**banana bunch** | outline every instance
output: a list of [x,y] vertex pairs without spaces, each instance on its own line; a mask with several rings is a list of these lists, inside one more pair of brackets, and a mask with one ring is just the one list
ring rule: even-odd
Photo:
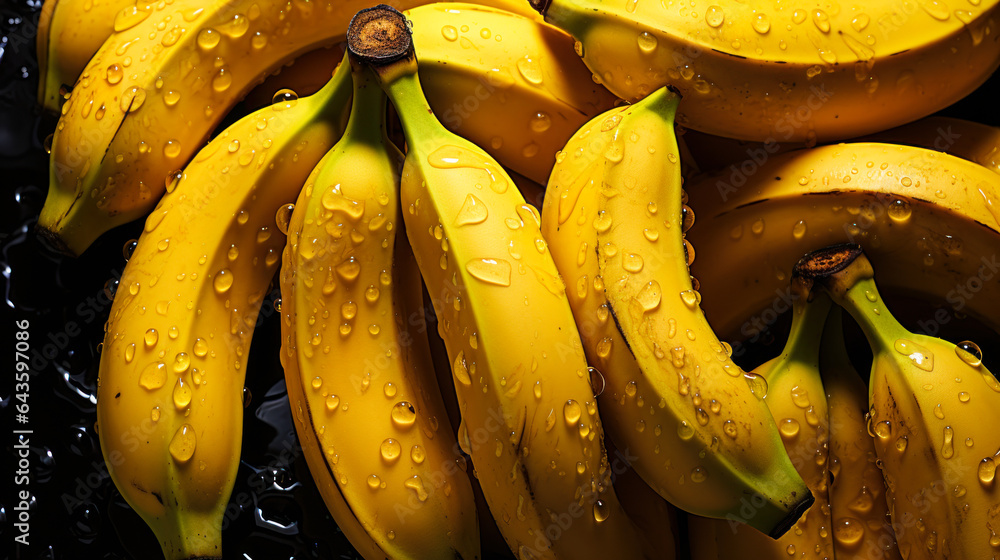
[[673,118],[679,98],[664,87],[637,103],[599,115],[574,135],[559,156],[548,184],[542,218],[542,230],[568,289],[568,297],[590,361],[604,374],[609,388],[601,397],[602,411],[613,439],[639,457],[634,468],[650,486],[675,505],[695,514],[741,521],[776,537],[785,532],[812,501],[810,493],[783,451],[779,434],[763,400],[768,388],[762,377],[745,373],[730,359],[730,349],[716,337],[700,308],[700,297],[687,270],[695,251],[683,237],[695,216],[682,200],[678,150],[673,131]]
[[875,560],[900,560],[900,555],[885,498],[885,483],[879,466],[874,444],[867,431],[868,391],[865,382],[851,364],[843,333],[842,310],[838,307],[831,311],[824,327],[819,356],[819,369],[826,398],[830,426],[828,463],[831,479],[829,485],[831,528],[835,557],[854,558],[867,558]]
[[756,368],[754,373],[768,379],[768,393],[764,400],[777,424],[786,452],[816,500],[789,531],[775,540],[746,526],[692,516],[689,520],[693,558],[704,559],[741,557],[767,559],[785,556],[825,559],[834,558],[830,500],[830,466],[828,455],[831,436],[831,425],[826,396],[819,369],[820,340],[831,302],[825,295],[808,302],[808,293],[799,286],[793,286],[800,295],[793,309],[791,330],[781,355]]
[[[425,332],[414,327],[422,324],[421,281],[403,232],[397,191],[402,155],[385,137],[385,98],[373,77],[352,62],[354,81],[353,106],[345,135],[309,176],[291,215],[281,273],[282,361],[296,425],[312,473],[332,514],[354,545],[368,557],[473,558],[480,557],[477,521],[470,483],[453,450],[458,449],[439,393],[430,391],[436,385]],[[357,430],[359,423],[372,429]]]
[[703,209],[688,235],[701,252],[727,258],[698,259],[691,269],[702,284],[706,313],[718,331],[729,338],[756,340],[795,299],[787,287],[792,267],[800,256],[814,248],[845,241],[861,244],[875,265],[881,267],[881,284],[899,293],[947,302],[954,311],[971,314],[996,330],[1000,325],[1000,292],[994,279],[1000,265],[994,258],[1000,238],[1000,176],[979,164],[943,153],[916,147],[873,143],[850,143],[802,149],[766,158],[761,164],[713,171],[688,184],[691,206]]
[[591,379],[562,283],[542,235],[537,210],[526,203],[503,168],[476,145],[446,130],[428,105],[420,86],[416,61],[419,45],[411,46],[408,23],[400,13],[385,5],[359,12],[352,21],[348,39],[349,51],[375,70],[380,84],[398,110],[408,148],[400,182],[400,199],[407,236],[428,289],[448,356],[461,417],[458,445],[468,453],[490,509],[511,550],[521,558],[648,557],[639,532],[624,513],[611,485],[611,473]]
[[277,269],[285,235],[275,228],[275,214],[293,200],[315,165],[341,134],[344,109],[351,94],[349,69],[344,64],[329,83],[313,96],[268,107],[239,120],[202,150],[187,168],[173,176],[165,197],[149,217],[120,280],[107,325],[99,373],[97,415],[102,450],[112,478],[122,495],[152,528],[167,560],[220,557],[222,519],[239,465],[242,430],[243,382],[249,347],[261,305],[271,305],[268,288]]
[[[40,105],[61,114],[52,136],[49,192],[36,229],[56,247],[78,256],[115,225],[146,219],[115,296],[101,355],[97,415],[102,450],[114,484],[155,533],[166,559],[222,558],[222,520],[239,462],[244,374],[260,306],[279,309],[282,363],[293,422],[306,464],[330,514],[360,555],[368,559],[488,558],[509,552],[519,560],[791,558],[980,559],[1000,557],[1000,499],[995,495],[1000,389],[976,345],[932,338],[954,312],[999,332],[1000,136],[995,126],[930,115],[976,89],[1000,64],[997,0],[786,6],[739,3],[570,0],[482,0],[474,3],[406,1],[392,7],[331,0],[47,0],[39,25]],[[890,314],[872,281],[875,267],[886,292],[941,307],[931,319]],[[867,350],[847,345],[839,308],[848,310],[873,348],[867,384],[851,364],[867,361]],[[790,318],[790,333],[778,357],[743,354]]]
[[974,343],[966,341],[956,345],[938,338],[911,332],[897,322],[885,306],[875,285],[873,267],[858,245],[842,244],[809,253],[795,265],[794,275],[824,291],[854,317],[863,331],[873,352],[867,421],[887,489],[886,498],[901,557],[916,559],[996,559],[999,547],[1000,497],[994,483],[996,450],[1000,449],[1000,438],[989,420],[995,418],[1000,404],[1000,383],[982,363],[982,353]]
[[577,52],[601,83],[624,100],[637,101],[664,85],[675,87],[686,97],[679,122],[697,130],[731,138],[762,141],[831,141],[874,132],[916,120],[956,102],[982,84],[1000,64],[1000,43],[995,40],[999,2],[992,0],[969,2],[950,0],[901,4],[888,0],[849,6],[815,0],[791,6],[763,6],[750,3],[701,0],[682,3],[665,3],[636,0],[531,0],[531,4],[551,23],[569,32],[578,42]]
[[[365,3],[233,0],[177,0],[156,5],[151,14],[127,20],[130,25],[111,35],[84,70],[65,105],[51,142],[50,187],[37,227],[55,245],[76,256],[83,252],[100,233],[148,214],[163,192],[164,178],[187,163],[217,125],[250,88],[299,53],[343,40],[347,19]],[[573,40],[555,29],[506,11],[477,11],[472,7],[443,8],[439,6],[413,14],[418,42],[427,51],[428,73],[438,108],[450,126],[471,135],[481,144],[513,158],[510,165],[539,181],[545,179],[555,151],[588,116],[611,106],[615,98],[597,84],[578,85],[589,73],[580,62],[569,58]],[[526,141],[498,133],[516,121],[530,134]]]

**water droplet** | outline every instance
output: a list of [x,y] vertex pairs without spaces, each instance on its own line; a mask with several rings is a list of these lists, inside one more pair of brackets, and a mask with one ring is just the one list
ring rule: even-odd
[[454,26],[446,25],[441,28],[442,35],[446,40],[451,41],[456,41],[458,38],[458,30]]
[[860,33],[862,31],[866,28],[870,22],[870,17],[866,14],[862,13],[853,18],[851,24],[855,31]]
[[391,418],[395,426],[402,428],[408,428],[412,426],[416,418],[415,410],[412,404],[406,401],[400,401],[395,405],[391,411]]
[[173,391],[172,396],[175,407],[179,410],[183,410],[189,406],[192,398],[192,392],[190,387],[184,382],[183,378],[178,378]]
[[635,253],[625,253],[622,258],[622,267],[627,271],[633,273],[637,273],[642,270],[644,265],[642,257]]
[[652,280],[642,287],[639,292],[634,298],[644,312],[649,312],[658,308],[661,302],[662,289],[656,280]]
[[287,204],[280,207],[276,213],[275,218],[276,226],[281,233],[287,235],[288,228],[294,208],[294,204]]
[[601,523],[609,517],[610,513],[610,508],[603,500],[598,499],[594,504],[593,508],[593,512],[594,518],[597,523]]
[[954,432],[951,426],[946,426],[943,430],[943,442],[941,451],[942,457],[948,459],[954,456],[954,449],[953,442]]
[[106,75],[107,82],[112,85],[119,83],[123,77],[123,70],[117,63],[109,65],[107,68]]
[[544,132],[550,128],[552,123],[551,118],[547,113],[542,112],[538,112],[532,116],[530,123],[530,129],[536,133],[540,133]]
[[488,215],[488,209],[481,199],[472,194],[467,194],[466,198],[455,220],[456,225],[460,226],[481,223],[487,219]]
[[219,271],[215,276],[213,280],[213,287],[217,293],[222,294],[228,291],[231,287],[233,283],[233,273],[227,268],[226,268]]
[[277,91],[272,98],[272,109],[276,111],[280,111],[292,108],[297,104],[298,96],[292,89],[282,89]]
[[876,436],[882,439],[888,439],[891,435],[891,423],[888,421],[882,421],[874,424],[873,430]]
[[800,219],[793,227],[792,231],[793,237],[797,240],[802,239],[806,233],[807,227],[806,222]]
[[204,28],[197,34],[197,44],[204,49],[210,50],[217,46],[222,38],[219,32],[211,28]]
[[677,432],[679,437],[683,440],[690,440],[694,435],[694,430],[692,426],[686,421],[681,421],[678,425]]
[[181,152],[181,148],[180,144],[178,140],[170,139],[165,142],[163,150],[164,155],[169,158],[174,158],[178,156]]
[[708,25],[714,28],[720,27],[724,21],[724,12],[722,8],[716,5],[713,5],[708,7],[705,18]]
[[656,36],[647,32],[640,32],[637,37],[637,44],[641,52],[648,54],[653,53],[657,48],[658,44],[658,40]]
[[907,221],[910,217],[912,213],[909,203],[901,199],[895,199],[890,204],[886,212],[893,221],[902,223]]
[[391,463],[395,462],[399,457],[401,453],[401,446],[399,442],[392,438],[387,438],[380,444],[380,452],[382,457],[386,462]]
[[528,82],[535,85],[541,84],[543,79],[541,67],[536,60],[529,55],[526,55],[517,61],[516,65],[519,72],[524,79]]
[[692,310],[695,309],[699,302],[698,294],[692,290],[685,290],[680,293],[680,297],[685,306]]
[[734,440],[737,436],[738,430],[736,424],[731,420],[727,420],[723,426],[723,430],[726,435]]
[[955,346],[955,352],[962,361],[973,367],[979,367],[982,362],[982,352],[976,343],[969,341],[964,341]]
[[422,480],[419,475],[414,475],[405,481],[404,482],[404,486],[409,489],[413,490],[420,502],[424,501],[428,498],[428,494],[425,488]]
[[139,378],[139,384],[146,389],[151,391],[160,388],[165,384],[167,377],[167,372],[165,364],[161,362],[157,362],[148,365],[144,368]]
[[978,467],[978,476],[980,483],[988,488],[991,487],[995,478],[996,470],[996,463],[992,457],[985,457],[980,463]]
[[150,328],[145,332],[144,337],[144,341],[146,348],[150,348],[156,345],[158,338],[158,333],[155,328]]
[[744,373],[744,378],[750,388],[752,394],[754,394],[757,398],[762,399],[766,397],[768,389],[768,385],[766,379],[763,377],[750,372]]
[[508,261],[501,259],[483,259],[471,259],[466,265],[466,270],[474,277],[484,282],[505,287],[510,285],[511,266]]
[[381,481],[379,477],[375,474],[371,474],[371,475],[367,477],[367,482],[369,487],[373,490],[379,489],[381,486]]
[[895,446],[898,452],[903,453],[907,449],[908,439],[906,435],[898,437],[895,443]]
[[580,419],[582,414],[582,410],[579,404],[574,400],[571,399],[565,402],[563,409],[564,417],[568,425],[575,425]]
[[169,451],[174,460],[183,463],[191,459],[195,451],[196,445],[196,437],[193,427],[189,424],[185,423],[176,431],[169,445]]
[[452,371],[455,378],[463,385],[467,386],[471,385],[471,380],[468,369],[465,356],[464,351],[460,351],[454,362]]
[[765,227],[765,223],[763,218],[759,218],[753,222],[751,226],[751,231],[756,235],[760,236],[763,232]]
[[135,5],[126,7],[117,13],[114,19],[113,28],[115,32],[120,32],[131,28],[137,25],[149,17],[153,10],[153,5],[151,4],[145,6]]
[[753,29],[757,32],[761,34],[765,34],[769,32],[770,28],[770,23],[768,18],[766,14],[761,13],[757,13],[751,22]]
[[217,92],[222,92],[227,90],[231,85],[233,81],[232,73],[224,67],[219,69],[215,76],[213,77],[212,84],[213,89]]
[[128,113],[138,110],[143,104],[146,98],[146,92],[144,88],[137,86],[132,86],[123,92],[120,102],[120,107],[123,112]]
[[791,418],[785,418],[778,424],[779,431],[783,437],[790,439],[798,435],[800,428],[799,422]]
[[933,370],[934,364],[934,357],[930,350],[919,345],[912,341],[905,339],[896,339],[894,347],[898,353],[908,357],[912,363],[922,370],[929,372]]
[[813,10],[812,18],[813,22],[818,29],[824,33],[829,33],[831,28],[829,17],[824,11],[820,9]]
[[707,478],[707,471],[701,466],[693,468],[690,474],[690,478],[692,482],[699,483],[704,482]]

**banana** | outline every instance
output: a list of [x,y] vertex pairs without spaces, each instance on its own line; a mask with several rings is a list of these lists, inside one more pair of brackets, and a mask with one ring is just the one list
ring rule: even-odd
[[154,531],[167,559],[221,558],[221,521],[239,464],[244,369],[258,312],[277,267],[284,236],[274,230],[276,211],[294,198],[314,166],[340,135],[343,112],[351,92],[346,64],[325,88],[313,96],[265,108],[238,121],[205,147],[168,188],[168,193],[150,216],[122,276],[108,322],[99,371],[97,417],[102,451],[113,481],[127,501]]
[[63,93],[74,84],[89,60],[111,34],[134,19],[148,17],[153,10],[154,3],[134,0],[46,0],[40,10],[36,36],[36,50],[38,61],[38,101],[43,109],[54,114],[58,114],[64,97]]
[[697,130],[726,137],[763,141],[830,141],[866,134],[907,123],[950,105],[980,86],[1000,64],[1000,42],[995,40],[999,3],[995,0],[972,3],[956,0],[901,5],[893,0],[877,0],[872,4],[844,6],[821,1],[802,2],[793,6],[764,6],[752,3],[705,0],[677,3],[634,0],[530,0],[548,22],[567,31],[580,42],[577,51],[600,82],[626,101],[635,101],[665,84],[678,88],[686,98],[680,123]]
[[1000,493],[995,484],[995,456],[1000,450],[1000,434],[993,428],[1000,417],[1000,383],[982,363],[982,356],[976,344],[967,341],[957,345],[940,339],[909,332],[895,320],[882,301],[873,278],[873,268],[858,245],[842,244],[810,253],[795,265],[794,274],[823,288],[856,319],[874,352],[869,387],[868,431],[872,436],[887,488],[886,498],[901,557],[911,559],[991,560],[1000,556]]
[[829,314],[823,333],[819,366],[825,391],[831,428],[829,437],[830,509],[835,556],[842,559],[899,560],[900,556],[891,524],[888,519],[884,480],[876,463],[877,458],[872,440],[868,435],[865,415],[868,409],[868,391],[865,383],[851,364],[843,336],[841,308],[836,308]]
[[[201,0],[175,0],[172,4],[158,3],[149,17],[112,35],[88,64],[64,107],[51,143],[50,188],[38,222],[38,231],[63,251],[78,255],[106,230],[146,215],[161,195],[165,176],[187,163],[230,109],[253,85],[298,54],[343,40],[348,17],[365,4],[327,0],[289,4],[282,0],[214,0],[206,6]],[[564,118],[583,120],[584,100],[593,100],[595,112],[615,98],[594,84],[583,88],[565,79],[588,75],[583,64],[558,52],[570,49],[571,39],[526,17],[509,15],[479,18],[495,27],[478,29],[476,35],[450,41],[441,31],[444,25],[457,30],[469,24],[466,12],[439,10],[422,29],[437,26],[435,32],[422,34],[442,53],[440,66],[447,62],[454,65],[428,74],[443,81],[444,103],[459,103],[460,118],[450,124],[465,130],[480,130],[488,144],[498,136],[492,120],[497,110],[520,112],[520,126],[541,128],[551,121],[550,130],[540,132],[533,145],[509,142],[506,149],[535,167],[549,162],[546,150],[559,143],[558,133],[569,134]],[[525,47],[511,50],[520,56],[528,48],[535,58],[512,59],[502,67],[478,54],[477,47],[499,53],[516,41],[496,41],[503,36],[523,38]],[[517,61],[528,68],[529,85],[513,75]],[[456,90],[450,79],[472,87],[472,94]],[[538,117],[526,110],[544,111],[549,121]],[[578,69],[561,74],[561,68],[576,64]],[[514,4],[509,0],[486,0],[501,5]],[[483,36],[487,31],[495,34],[488,44]],[[489,95],[481,101],[478,86]],[[405,8],[423,1],[406,0]],[[470,40],[477,48],[462,48]]]
[[402,172],[400,198],[408,238],[428,289],[452,366],[453,381],[462,418],[458,438],[463,450],[470,454],[488,505],[511,550],[521,559],[643,558],[640,535],[625,515],[610,484],[611,474],[590,377],[562,284],[540,231],[538,212],[525,201],[499,164],[474,144],[446,130],[429,107],[422,92],[417,69],[406,20],[393,9],[383,5],[359,13],[352,22],[348,38],[349,51],[372,65],[400,116],[409,149]]
[[800,558],[833,560],[834,556],[830,501],[830,464],[828,460],[831,424],[826,396],[819,371],[820,343],[825,321],[831,306],[830,299],[821,293],[811,300],[800,286],[792,285],[799,296],[792,311],[792,326],[782,353],[753,371],[768,381],[768,390],[765,401],[779,428],[786,452],[816,499],[791,530],[779,538],[773,539],[744,525],[693,516],[689,517],[692,557],[702,560],[725,558],[771,559]]
[[699,307],[700,298],[687,267],[695,252],[682,236],[695,216],[682,201],[680,162],[672,125],[678,97],[664,87],[634,105],[611,110],[592,120],[573,136],[557,159],[548,184],[542,216],[542,230],[569,291],[569,300],[590,361],[606,376],[608,388],[600,397],[601,413],[617,446],[640,458],[632,466],[652,488],[677,507],[699,515],[740,520],[773,537],[783,534],[813,500],[784,452],[778,431],[762,399],[764,384],[759,377],[745,373],[730,359],[729,348],[720,343]]
[[[905,125],[852,140],[852,142],[872,142],[898,144],[919,147],[942,152],[974,162],[1000,173],[1000,128],[962,119],[938,116],[931,116]],[[802,142],[765,143],[734,140],[687,129],[683,137],[692,151],[692,157],[704,171],[714,170],[726,167],[731,172],[745,165],[759,165],[774,155],[806,147]]]
[[712,257],[696,260],[691,270],[701,283],[706,315],[723,337],[755,340],[794,299],[786,287],[793,264],[812,248],[845,241],[860,242],[875,265],[881,268],[880,282],[895,293],[948,303],[952,310],[970,314],[993,328],[1000,328],[1000,299],[994,279],[997,273],[996,248],[1000,242],[1000,177],[981,166],[953,156],[914,147],[869,143],[854,143],[819,147],[781,154],[743,171],[715,171],[687,184],[691,205],[700,216],[688,236],[701,253]]
[[384,135],[385,98],[374,79],[352,62],[355,87],[351,115],[344,136],[309,176],[292,213],[281,272],[282,360],[295,424],[310,470],[335,521],[365,558],[480,559],[478,526],[471,486],[463,468],[436,383],[423,324],[421,283],[402,231],[397,192],[402,155]]

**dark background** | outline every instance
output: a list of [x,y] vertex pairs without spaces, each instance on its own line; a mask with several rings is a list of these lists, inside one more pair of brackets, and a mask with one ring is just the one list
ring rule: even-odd
[[[36,104],[35,24],[42,0],[0,0],[0,265],[2,297],[0,317],[4,357],[0,401],[5,424],[13,426],[12,368],[13,320],[29,319],[33,354],[31,386],[31,489],[36,499],[31,506],[31,547],[11,551],[7,558],[141,559],[161,557],[158,543],[140,518],[129,508],[107,476],[94,427],[97,365],[110,299],[126,261],[123,249],[141,233],[141,223],[123,226],[101,237],[79,260],[62,259],[45,250],[30,233],[46,195],[48,160],[42,141],[54,128],[54,119],[40,116]],[[248,365],[242,461],[229,511],[223,546],[226,558],[265,559],[359,558],[328,514],[300,453],[289,413],[277,351],[280,346],[279,326],[271,304],[277,296],[276,286],[262,308],[263,321],[256,331]],[[973,94],[939,114],[1000,126],[1000,79],[996,74]],[[739,365],[750,369],[779,352],[789,320],[785,316],[762,342],[748,348]],[[969,337],[981,342],[988,366],[999,347],[995,333],[984,334],[975,323],[956,321],[944,335],[954,341]],[[14,541],[12,479],[4,479],[0,510],[0,539],[7,546]],[[4,473],[13,473],[13,438],[4,430]],[[860,371],[867,371],[867,355],[854,356]],[[246,112],[240,105],[222,126]],[[71,322],[82,327],[79,332],[66,327]]]

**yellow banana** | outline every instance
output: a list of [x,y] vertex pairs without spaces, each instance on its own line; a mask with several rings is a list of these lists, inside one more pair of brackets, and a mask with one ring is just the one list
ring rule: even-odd
[[569,298],[590,362],[606,375],[608,387],[600,398],[601,412],[616,445],[639,457],[633,467],[652,488],[677,507],[696,514],[739,520],[775,537],[784,533],[813,500],[784,452],[779,434],[762,398],[765,386],[759,377],[745,373],[730,359],[729,348],[719,341],[699,307],[700,298],[687,267],[695,252],[682,236],[695,216],[682,201],[680,162],[672,125],[678,97],[664,87],[634,105],[611,110],[592,120],[573,136],[559,156],[549,181],[543,212],[542,230],[569,290]]
[[920,321],[932,335],[957,312],[966,313],[995,328],[1000,327],[1000,305],[995,278],[1000,269],[996,250],[1000,237],[1000,176],[983,167],[956,157],[919,148],[869,143],[855,143],[819,147],[778,155],[735,175],[731,169],[714,172],[688,184],[690,203],[700,216],[688,236],[707,258],[697,260],[691,269],[701,283],[706,314],[723,337],[756,340],[795,299],[786,287],[792,266],[804,253],[816,247],[846,241],[860,243],[880,271],[881,285],[897,293],[946,302],[950,306]]
[[768,381],[768,391],[765,400],[784,441],[785,450],[812,493],[816,501],[789,531],[779,538],[773,539],[746,526],[693,516],[689,517],[692,556],[701,560],[730,558],[769,559],[799,558],[833,560],[834,554],[830,501],[830,465],[828,460],[831,423],[826,395],[819,372],[820,343],[825,321],[831,306],[831,300],[823,293],[807,302],[809,294],[795,286],[799,298],[793,308],[791,329],[782,354],[753,370]]
[[405,18],[386,5],[359,12],[352,23],[348,39],[349,51],[372,64],[400,116],[409,149],[402,173],[400,196],[407,234],[428,289],[448,353],[462,419],[458,439],[463,449],[469,453],[490,509],[511,550],[521,559],[643,558],[639,535],[623,512],[610,483],[611,474],[587,366],[561,282],[540,232],[538,211],[526,203],[500,165],[474,144],[445,130],[426,102],[417,75],[417,66]]
[[138,0],[46,0],[40,10],[36,40],[39,79],[38,88],[38,101],[44,110],[57,114],[64,99],[63,92],[71,88],[90,59],[110,35],[133,19],[147,17],[153,11],[154,3]]
[[578,52],[597,78],[616,95],[633,102],[665,84],[678,88],[686,98],[680,122],[689,127],[720,136],[761,141],[825,141],[848,138],[904,124],[937,111],[964,97],[987,79],[1000,63],[1000,42],[996,41],[998,1],[971,2],[952,0],[901,4],[892,0],[879,0],[862,5],[843,5],[814,0],[787,6],[712,0],[670,3],[639,0],[530,0],[547,21],[575,36],[579,44]]
[[875,448],[867,431],[865,416],[868,409],[868,391],[865,383],[851,364],[843,337],[841,308],[831,312],[824,327],[819,366],[826,394],[831,429],[829,438],[830,504],[834,550],[837,559],[899,560],[900,556],[892,527],[888,520],[884,480],[876,462]]
[[[199,0],[176,0],[171,4],[158,5],[151,16],[113,35],[89,63],[65,106],[52,141],[49,194],[38,221],[39,231],[70,253],[81,254],[100,233],[147,214],[163,191],[164,178],[197,151],[219,121],[252,85],[299,53],[343,40],[347,20],[362,4],[329,0],[289,4],[283,0],[215,0],[206,6]],[[428,90],[442,99],[441,115],[455,114],[447,123],[500,154],[510,156],[510,165],[539,181],[544,176],[556,149],[586,114],[609,107],[615,98],[595,84],[580,88],[580,78],[589,75],[581,62],[567,55],[572,41],[559,31],[524,17],[500,11],[430,7],[411,15],[417,25],[416,43],[427,50]],[[514,126],[531,133],[531,140],[522,144],[501,134]],[[487,0],[494,4],[516,6],[511,0]],[[475,34],[460,30],[475,26]],[[408,0],[404,8],[422,1]]]
[[995,456],[1000,450],[1000,434],[994,428],[1000,416],[1000,383],[982,363],[982,356],[974,342],[955,344],[936,338],[909,332],[893,318],[880,296],[873,279],[873,268],[858,245],[843,244],[810,253],[795,265],[795,275],[824,288],[836,302],[850,312],[865,333],[874,355],[869,386],[869,406],[868,425],[886,484],[888,506],[901,557],[911,559],[989,560],[1000,557],[1000,492],[995,483]]
[[110,315],[100,365],[97,414],[102,451],[114,482],[124,497],[154,531],[167,559],[221,558],[221,524],[240,458],[243,377],[257,314],[277,267],[284,236],[274,230],[276,210],[293,200],[311,170],[340,134],[343,110],[350,95],[349,72],[343,67],[329,84],[314,96],[265,108],[238,121],[205,147],[169,188],[169,192],[145,222],[145,228],[123,274]]
[[281,272],[283,348],[281,354],[295,424],[310,470],[335,521],[366,559],[480,559],[478,527],[472,490],[438,391],[423,325],[421,282],[403,233],[397,193],[402,156],[384,135],[385,97],[367,71],[355,66],[353,108],[344,136],[308,178],[292,213]]
[[[932,116],[895,128],[878,132],[852,141],[855,142],[877,142],[914,146],[942,152],[974,162],[1000,173],[1000,128],[962,119],[937,116]],[[728,168],[732,172],[744,166],[756,166],[778,154],[805,147],[803,142],[766,143],[734,140],[687,129],[683,137],[693,153],[693,157],[704,171]]]

